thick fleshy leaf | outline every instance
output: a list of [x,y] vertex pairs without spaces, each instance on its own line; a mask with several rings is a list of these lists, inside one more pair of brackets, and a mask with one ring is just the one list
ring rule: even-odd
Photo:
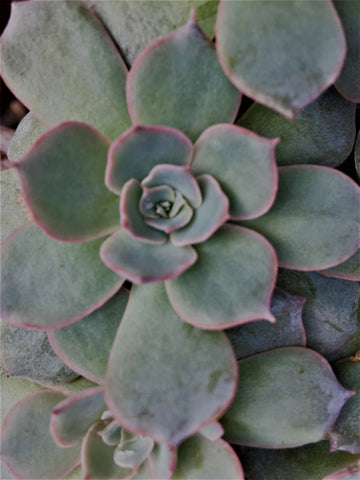
[[[127,98],[130,115],[134,123],[146,125],[156,124],[167,125],[177,128],[182,131],[194,141],[207,127],[216,123],[233,122],[239,106],[240,94],[225,76],[218,61],[214,46],[199,28],[192,12],[188,22],[181,28],[152,44],[137,58],[130,72],[127,83]],[[221,101],[219,101],[219,92],[221,92]]]
[[162,244],[166,242],[166,234],[152,228],[145,223],[142,213],[140,211],[139,206],[142,194],[142,189],[138,180],[134,179],[130,179],[125,184],[122,191],[120,202],[120,207],[121,225],[131,236],[138,240],[150,243],[158,244]]
[[244,93],[251,98],[281,113],[291,119],[304,107],[317,97],[334,82],[342,67],[346,52],[346,44],[340,21],[332,4],[329,0],[318,2],[288,1],[275,3],[264,0],[253,2],[223,0],[219,5],[216,28],[217,48],[221,64],[231,81]]
[[2,39],[2,76],[10,88],[34,114],[51,126],[67,120],[83,121],[92,125],[110,138],[115,138],[130,126],[125,97],[126,67],[114,45],[105,30],[85,5],[78,1],[60,1],[40,3],[35,1],[13,3],[11,17]]
[[345,469],[325,477],[324,478],[323,480],[357,480],[359,479],[360,467],[360,461],[356,462],[358,463],[352,465]]
[[193,217],[190,223],[183,228],[172,233],[170,238],[173,244],[180,247],[186,245],[200,243],[207,240],[229,217],[229,200],[221,189],[218,183],[212,176],[204,174],[196,178],[201,191],[203,200],[201,206],[193,210]]
[[205,437],[207,439],[211,441],[215,441],[222,437],[224,433],[224,430],[222,426],[219,422],[216,421],[208,424],[200,430],[199,429],[199,433]]
[[169,241],[163,245],[159,245],[141,242],[133,238],[124,230],[119,230],[104,242],[100,250],[100,254],[103,261],[109,268],[136,284],[161,281],[171,278],[175,278],[186,270],[196,262],[197,255],[194,249],[190,246],[180,247],[176,247]]
[[22,158],[27,152],[40,135],[42,135],[48,128],[30,112],[21,120],[18,126],[13,137],[8,150],[8,157],[10,161],[15,162]]
[[149,173],[152,168],[159,164],[186,165],[190,163],[192,152],[192,145],[188,137],[178,130],[172,128],[161,126],[152,126],[148,127],[140,126],[135,126],[127,131],[112,144],[108,156],[108,162],[106,170],[105,181],[108,188],[119,195],[123,186],[128,180],[133,178],[141,182]]
[[156,218],[150,218],[145,220],[146,224],[162,231],[169,234],[180,229],[189,224],[193,216],[193,209],[186,201],[177,214],[168,218],[164,217]]
[[359,33],[360,27],[359,2],[356,0],[344,1],[338,0],[334,0],[334,5],[341,20],[345,32],[347,47],[347,53],[345,63],[338,78],[335,83],[336,88],[348,99],[354,102],[360,102],[360,85],[359,81],[360,61]]
[[212,442],[199,435],[195,435],[181,444],[178,450],[177,468],[172,479],[175,480],[191,480],[195,479],[214,480],[244,480],[244,474],[239,460],[237,456],[230,446],[222,440]]
[[356,105],[344,99],[335,89],[331,88],[301,111],[293,121],[288,120],[278,113],[260,104],[253,104],[239,120],[238,124],[268,138],[280,137],[280,141],[276,148],[276,160],[279,165],[304,164],[317,164],[335,167],[341,164],[349,155],[353,147],[355,134],[355,117]]
[[31,215],[26,206],[24,200],[18,176],[14,169],[7,169],[0,172],[1,217],[0,242],[4,241],[15,229],[23,224],[28,220],[31,219]]
[[101,419],[101,415],[105,411],[107,407],[104,400],[104,393],[102,387],[95,387],[71,396],[57,404],[51,413],[50,427],[50,431],[56,443],[61,447],[68,447],[74,445],[84,437],[87,431],[93,424]]
[[81,452],[83,472],[83,478],[87,480],[107,480],[122,479],[129,478],[132,473],[132,469],[125,469],[116,465],[113,458],[115,447],[106,445],[103,441],[99,433],[104,427],[104,422],[100,422],[93,425],[88,431],[82,444],[82,450]]
[[94,10],[107,28],[111,33],[128,64],[132,64],[140,52],[152,42],[168,34],[185,23],[192,8],[196,8],[198,22],[203,31],[211,38],[215,35],[215,23],[218,0],[179,0],[175,1],[157,0],[143,0],[137,3],[132,0],[113,1],[105,0],[96,0]]
[[244,225],[257,231],[265,236],[273,245],[278,256],[280,265],[289,268],[300,270],[320,270],[334,266],[348,259],[360,247],[358,206],[360,201],[360,188],[351,179],[340,172],[328,167],[304,165],[279,167],[279,189],[274,205],[268,213],[257,219],[246,222]]
[[268,140],[240,127],[229,125],[215,125],[204,132],[196,143],[193,157],[192,168],[193,174],[208,173],[216,178],[219,182],[221,187],[230,200],[230,214],[231,218],[243,219],[254,218],[263,214],[269,210],[275,198],[277,187],[277,171],[274,152],[278,139]]
[[19,376],[38,383],[48,385],[55,385],[69,382],[79,375],[71,370],[56,354],[49,343],[47,336],[46,331],[32,330],[16,327],[5,322],[1,322],[0,327],[1,359],[2,365],[8,374],[14,376]]
[[341,384],[348,389],[356,392],[356,395],[350,398],[342,410],[336,422],[329,435],[332,450],[344,450],[353,453],[360,453],[360,433],[359,429],[360,407],[360,354],[358,358],[354,357],[348,358],[336,363],[333,367],[336,375]]
[[360,291],[359,286],[356,282],[326,277],[314,272],[299,272],[280,269],[278,277],[277,284],[290,294],[300,296],[306,299],[303,311],[303,321],[306,333],[308,347],[313,349],[324,355],[329,353],[343,345],[347,339],[360,329],[360,320],[358,315],[359,295]]
[[155,445],[147,460],[141,465],[138,472],[131,478],[134,480],[170,480],[176,468],[176,449],[165,444],[155,444]]
[[238,360],[242,359],[261,352],[284,346],[306,346],[306,339],[304,327],[302,321],[302,312],[305,299],[290,295],[281,289],[276,288],[272,297],[271,304],[271,312],[277,321],[273,324],[263,320],[254,322],[231,329],[226,332]]
[[20,177],[26,203],[39,226],[48,234],[62,241],[79,242],[94,239],[111,233],[119,226],[118,197],[109,191],[104,184],[104,178],[109,140],[90,126],[76,122],[66,122],[43,134],[21,161],[14,164]]
[[360,132],[358,132],[355,144],[354,154],[355,166],[356,171],[359,178],[360,180]]
[[126,290],[122,289],[101,307],[88,316],[66,327],[49,331],[48,334],[51,345],[59,356],[78,373],[100,384],[104,383],[105,372],[110,351],[120,322],[126,307],[128,299],[128,294]]
[[64,395],[58,392],[46,391],[40,391],[26,397],[14,406],[10,411],[4,421],[1,442],[1,458],[14,474],[20,478],[26,479],[47,480],[51,478],[63,478],[79,464],[80,450],[80,445],[65,449],[60,448],[56,445],[49,432],[50,412],[58,402],[64,399]]
[[347,466],[351,469],[357,460],[357,456],[346,452],[330,452],[329,444],[325,441],[315,443],[298,448],[286,449],[261,449],[246,447],[237,447],[236,450],[239,455],[245,471],[251,480],[282,480],[286,479],[299,480],[325,480],[324,476],[337,471]]
[[137,468],[144,462],[151,452],[154,446],[154,441],[149,437],[140,437],[118,446],[117,446],[114,452],[114,460],[117,465],[124,468]]
[[239,361],[239,381],[237,394],[234,401],[222,420],[225,431],[225,438],[232,443],[268,448],[283,448],[294,447],[322,440],[330,430],[346,401],[352,394],[340,385],[326,360],[314,351],[300,347],[284,347],[255,355]]
[[332,268],[323,270],[318,273],[320,273],[327,276],[355,281],[360,281],[360,249],[354,255],[344,262]]
[[55,328],[68,324],[84,317],[105,303],[120,287],[124,280],[106,268],[99,258],[99,250],[102,240],[98,240],[79,244],[71,244],[57,241],[47,236],[33,223],[28,223],[15,231],[3,245],[2,252],[1,285],[2,311],[1,315],[3,319],[17,326],[25,326],[33,328]]
[[[228,406],[233,396],[236,382],[235,360],[228,341],[222,332],[206,332],[185,324],[176,314],[169,303],[163,285],[159,283],[145,286],[133,287],[128,305],[111,352],[107,375],[106,400],[115,417],[127,430],[151,437],[158,442],[167,442],[176,446],[183,440],[220,416]],[[147,361],[143,361],[145,348]]]
[[347,357],[354,356],[360,351],[360,330],[355,333],[340,347],[326,356],[327,360],[330,362],[334,362],[343,359]]
[[252,231],[233,225],[227,225],[221,227],[209,240],[196,246],[199,258],[193,267],[176,279],[166,282],[166,288],[171,304],[180,317],[185,321],[200,328],[211,329],[223,329],[257,319],[265,319],[271,322],[276,321],[270,311],[270,300],[274,285],[277,267],[276,257],[270,244],[261,236]]

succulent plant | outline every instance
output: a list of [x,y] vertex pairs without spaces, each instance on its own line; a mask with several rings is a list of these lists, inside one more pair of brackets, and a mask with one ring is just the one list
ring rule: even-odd
[[[20,196],[20,205],[2,247],[2,363],[8,374],[22,376],[48,388],[31,394],[15,404],[4,419],[1,450],[3,461],[18,478],[65,478],[72,471],[73,478],[196,479],[280,479],[277,473],[267,475],[257,463],[278,463],[296,479],[308,479],[296,470],[297,461],[313,464],[312,454],[325,466],[309,467],[313,480],[326,478],[357,462],[360,443],[353,420],[359,410],[356,381],[359,322],[356,310],[359,297],[359,187],[352,179],[336,169],[350,153],[355,141],[356,61],[355,2],[283,2],[281,6],[271,2],[216,1],[148,2],[94,0],[45,2],[30,0],[12,4],[12,16],[2,38],[2,75],[6,83],[30,110],[18,127],[8,151],[5,204]],[[89,380],[70,391],[64,383],[78,375]],[[257,102],[239,115],[242,92]],[[125,19],[138,21],[132,32]],[[130,73],[119,51],[131,65]],[[236,452],[228,443],[242,445]],[[82,474],[75,469],[81,461]]]

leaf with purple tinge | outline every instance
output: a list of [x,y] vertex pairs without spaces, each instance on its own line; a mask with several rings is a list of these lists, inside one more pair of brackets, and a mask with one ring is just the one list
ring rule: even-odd
[[[169,303],[163,284],[155,283],[147,286],[134,286],[130,295],[129,303],[110,354],[106,386],[106,401],[117,421],[129,431],[152,437],[155,441],[177,445],[186,438],[218,418],[227,408],[233,397],[237,375],[234,355],[223,332],[208,332],[194,328],[183,322],[176,314]],[[144,351],[146,351],[146,360],[144,363]]]
[[[321,442],[315,443],[298,448],[284,449],[262,449],[247,447],[236,447],[235,450],[239,455],[246,473],[250,480],[282,480],[286,479],[299,480],[325,480],[324,476],[336,472],[345,467],[350,471],[355,468],[358,456],[343,451],[330,452],[329,444],[326,440]],[[326,480],[334,480],[338,477],[334,476],[326,477]],[[342,480],[340,476],[338,480]],[[356,477],[351,479],[356,480]]]
[[344,65],[340,74],[336,80],[335,86],[343,96],[353,102],[360,103],[360,84],[359,80],[360,62],[359,32],[360,28],[360,13],[358,0],[348,0],[346,1],[334,0],[334,5],[341,20],[345,34],[347,46],[347,53]]
[[220,439],[212,442],[200,435],[195,435],[181,444],[177,453],[178,458],[177,463],[177,468],[172,479],[175,480],[198,480],[202,479],[207,480],[244,480],[244,473],[240,462],[237,456],[229,444]]
[[239,361],[239,381],[237,394],[230,408],[221,420],[225,430],[225,439],[232,443],[267,448],[290,448],[322,440],[331,429],[344,404],[353,393],[342,387],[325,359],[312,350],[301,347],[284,347],[259,354]]
[[[19,478],[28,479],[47,480],[51,478],[63,478],[80,463],[80,445],[64,449],[58,447],[50,435],[49,428],[50,413],[54,406],[65,398],[64,394],[46,390],[29,395],[16,404],[10,411],[4,421],[1,442],[1,458],[14,474]],[[38,459],[40,454],[42,458]]]
[[344,359],[333,365],[334,372],[343,386],[357,393],[350,398],[341,411],[339,416],[329,435],[330,442],[332,451],[337,450],[344,450],[356,454],[360,454],[360,432],[359,428],[360,408],[360,351],[357,356]]
[[342,68],[346,52],[346,43],[340,20],[331,2],[327,0],[319,2],[294,2],[290,1],[274,2],[259,0],[255,2],[222,0],[219,6],[216,25],[216,35],[218,56],[224,70],[228,77],[244,94],[292,119],[304,107],[316,98],[335,81]]
[[354,181],[340,172],[328,167],[311,165],[294,165],[279,168],[279,188],[275,202],[269,212],[259,218],[244,222],[243,225],[254,229],[266,237],[275,248],[279,261],[280,266],[298,270],[320,270],[334,266],[346,260],[356,252],[360,244],[358,207],[360,200],[360,188]]
[[84,390],[69,397],[57,404],[51,412],[50,429],[50,433],[57,444],[61,447],[68,447],[74,445],[82,439],[91,425],[100,420],[103,413],[107,408],[104,398],[103,387],[95,387],[90,389]]
[[56,241],[43,233],[35,224],[30,222],[16,230],[6,241],[2,247],[1,287],[2,309],[1,315],[3,319],[17,326],[45,329],[54,328],[67,325],[88,315],[101,306],[119,290],[124,280],[105,267],[99,257],[99,250],[102,240],[74,244]]
[[280,114],[260,104],[253,104],[236,123],[268,138],[280,137],[280,141],[276,148],[276,160],[279,165],[304,164],[316,164],[335,167],[341,164],[350,154],[354,143],[355,133],[355,121],[356,105],[343,98],[334,88],[330,88],[317,99],[304,108],[297,116],[295,120],[288,120]]
[[20,121],[9,146],[7,154],[10,161],[15,162],[21,159],[27,152],[33,144],[48,128],[30,112]]
[[321,480],[357,480],[359,479],[360,467],[360,461],[356,462],[358,463],[352,465],[345,469],[337,472],[328,476],[325,477]]
[[152,44],[139,55],[130,72],[127,83],[127,99],[130,115],[135,124],[148,125],[167,125],[177,128],[182,131],[194,141],[206,128],[213,124],[225,122],[231,123],[235,118],[240,103],[241,95],[226,77],[222,70],[217,58],[214,45],[199,29],[193,11],[188,22],[182,27]]
[[344,262],[332,268],[319,271],[322,274],[326,276],[355,281],[360,281],[360,249],[354,255]]
[[355,144],[354,154],[355,166],[356,171],[359,178],[360,180],[360,132],[358,132]]
[[40,228],[49,235],[62,241],[77,242],[87,241],[112,233],[119,225],[118,197],[108,190],[104,184],[103,178],[105,173],[107,154],[110,144],[109,140],[93,128],[88,125],[77,122],[65,122],[43,134],[23,158],[14,165],[19,175],[26,203]]
[[118,328],[127,304],[128,298],[128,292],[122,289],[117,293],[101,307],[88,316],[68,326],[58,329],[54,329],[48,332],[49,341],[57,354],[68,365],[75,371],[97,383],[103,384],[105,379],[105,373],[109,354]]
[[302,313],[305,299],[291,295],[276,287],[271,302],[271,312],[277,321],[274,324],[267,321],[261,320],[227,330],[226,333],[232,345],[235,354],[238,360],[242,359],[261,352],[284,346],[306,346],[306,337],[304,327],[302,321]]
[[100,256],[104,263],[112,270],[123,276],[127,279],[137,284],[153,282],[157,282],[178,276],[193,265],[197,258],[197,254],[193,248],[189,246],[181,247],[175,247],[169,240],[163,245],[152,244],[139,241],[131,237],[124,229],[120,229],[103,243],[100,250]]
[[326,355],[327,360],[332,363],[350,356],[356,356],[357,352],[360,351],[360,330],[355,333],[342,345],[337,349]]
[[108,155],[108,161],[106,169],[105,180],[106,185],[110,190],[119,195],[125,183],[132,178],[141,181],[147,176],[152,168],[159,164],[169,164],[183,166],[190,164],[192,152],[192,143],[182,132],[173,128],[162,126],[134,126],[117,139],[111,146]]
[[279,139],[268,140],[240,127],[227,124],[211,126],[202,134],[195,144],[192,165],[193,174],[207,173],[215,177],[230,201],[230,216],[234,219],[246,219],[255,218],[267,212],[274,201],[277,189],[277,170],[275,158],[275,148]]
[[270,311],[270,301],[275,282],[277,267],[277,260],[273,249],[264,237],[250,230],[233,225],[228,224],[223,226],[206,242],[196,245],[198,259],[194,266],[177,278],[165,283],[170,302],[177,313],[183,320],[199,328],[210,329],[222,329],[248,322],[257,319],[265,319],[271,322],[276,321]]
[[358,312],[360,290],[357,282],[327,277],[315,272],[301,272],[279,269],[277,284],[290,294],[304,297],[306,301],[303,310],[303,322],[306,332],[307,346],[317,351],[324,356],[339,348],[353,335],[360,330],[360,324]]
[[11,17],[2,37],[2,77],[13,92],[33,113],[50,126],[69,120],[75,120],[90,123],[111,139],[115,138],[131,125],[126,105],[125,88],[127,69],[120,55],[105,29],[87,7],[81,1],[56,1],[46,2],[29,1],[12,3]]

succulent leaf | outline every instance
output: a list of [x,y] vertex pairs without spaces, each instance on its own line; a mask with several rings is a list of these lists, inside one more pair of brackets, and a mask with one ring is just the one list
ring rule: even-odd
[[157,282],[177,277],[178,276],[193,265],[197,258],[197,254],[193,248],[189,246],[181,247],[176,247],[168,240],[166,244],[160,245],[147,243],[134,239],[123,229],[121,229],[106,240],[102,245],[100,251],[100,256],[103,261],[109,268],[133,282],[137,284],[152,282]]
[[[127,309],[116,337],[110,357],[107,375],[106,400],[115,417],[127,430],[152,437],[156,441],[177,445],[183,440],[217,418],[225,410],[232,398],[236,381],[236,373],[233,353],[223,332],[206,332],[185,324],[176,314],[169,303],[163,285],[158,283],[145,286],[133,287]],[[143,361],[145,348],[147,361]]]
[[19,376],[44,385],[56,385],[71,381],[79,375],[69,368],[55,353],[48,341],[46,331],[30,330],[16,327],[5,322],[0,322],[1,363],[8,375]]
[[360,26],[359,3],[357,0],[346,1],[334,0],[334,5],[341,20],[345,32],[347,47],[347,53],[344,65],[340,74],[335,83],[336,88],[349,100],[355,102],[360,102],[360,86],[359,82],[360,60],[359,33]]
[[36,479],[63,478],[79,464],[80,458],[80,445],[65,449],[58,447],[52,438],[49,431],[50,412],[58,402],[64,399],[64,395],[60,393],[44,390],[29,395],[15,405],[10,411],[4,420],[1,445],[1,458],[14,474],[19,478],[27,479],[32,478]]
[[74,120],[90,123],[111,139],[115,138],[131,125],[126,105],[125,86],[127,71],[125,65],[108,34],[88,8],[81,1],[61,1],[41,3],[32,0],[27,2],[13,3],[10,21],[2,37],[2,76],[9,87],[36,116],[51,126],[67,120]]
[[278,140],[269,140],[258,136],[247,130],[236,126],[223,124],[210,127],[203,133],[195,144],[192,168],[193,174],[207,173],[215,177],[219,182],[221,187],[230,200],[230,217],[236,219],[244,219],[255,218],[267,212],[271,206],[275,198],[277,187],[277,172],[274,151]]
[[318,273],[331,277],[350,280],[355,281],[360,281],[360,249],[354,255],[344,262],[336,266],[329,269],[322,270]]
[[114,231],[119,225],[118,198],[105,187],[103,179],[106,165],[107,152],[110,145],[108,139],[88,125],[77,122],[65,122],[42,135],[21,161],[16,163],[15,167],[18,171],[26,202],[40,228],[53,237],[63,241],[80,242],[104,236]]
[[264,448],[285,448],[294,447],[322,440],[330,430],[346,400],[353,394],[340,385],[326,360],[314,351],[300,347],[284,347],[249,357],[238,362],[240,380],[236,397],[230,408],[221,420],[225,430],[225,439],[233,443]]
[[360,290],[358,283],[345,280],[325,277],[314,272],[299,272],[280,269],[277,282],[279,286],[291,294],[304,297],[306,301],[303,310],[303,323],[305,328],[307,340],[307,346],[324,355],[330,353],[343,345],[347,339],[360,330],[360,322],[358,311]]
[[193,211],[193,217],[190,222],[182,228],[173,232],[170,237],[173,244],[180,247],[191,244],[195,244],[203,242],[212,236],[215,232],[229,217],[229,200],[221,189],[218,183],[212,176],[204,174],[197,177],[196,179],[201,191],[203,201],[201,205]]
[[217,49],[220,61],[228,77],[244,94],[292,119],[304,107],[315,99],[329,86],[334,82],[342,67],[346,52],[346,44],[340,21],[331,2],[327,1],[316,2],[288,1],[276,3],[264,0],[252,2],[221,0],[218,11],[216,29]]
[[268,213],[261,217],[244,223],[248,228],[253,228],[267,238],[273,245],[278,256],[280,266],[300,270],[320,270],[334,266],[348,259],[359,247],[359,220],[357,208],[360,201],[360,188],[351,179],[340,172],[328,167],[309,165],[295,165],[279,168],[279,189],[274,205]]
[[50,433],[57,444],[61,447],[68,447],[74,445],[84,437],[91,425],[100,420],[102,414],[107,407],[104,400],[104,393],[102,387],[95,387],[90,389],[82,391],[69,397],[57,404],[51,413],[50,428]]
[[277,267],[276,257],[270,244],[261,236],[250,230],[233,225],[224,225],[207,241],[196,246],[198,259],[194,266],[177,278],[166,282],[166,288],[171,304],[179,316],[185,321],[199,328],[212,329],[222,329],[248,322],[255,319],[265,319],[273,323],[274,318],[270,311],[270,300],[274,285]]
[[169,127],[159,126],[135,126],[126,132],[113,143],[109,151],[105,178],[105,182],[108,188],[115,193],[120,194],[125,183],[132,178],[141,181],[149,174],[150,170],[158,164],[169,164],[183,166],[190,164],[192,152],[192,145],[189,139],[180,131]]
[[359,331],[350,336],[350,338],[342,345],[338,348],[327,355],[326,356],[327,360],[332,363],[347,357],[356,356],[357,352],[360,351],[360,329]]
[[331,450],[344,450],[355,454],[360,452],[360,434],[359,430],[360,404],[360,351],[357,357],[352,357],[339,361],[333,366],[334,372],[341,383],[346,388],[356,392],[356,395],[350,398],[341,411],[337,420],[329,435],[331,446]]
[[223,436],[224,432],[224,430],[222,426],[219,422],[216,421],[208,424],[200,430],[199,429],[199,433],[205,437],[207,439],[211,441],[215,441],[219,439]]
[[124,468],[130,468],[134,469],[137,468],[144,462],[151,452],[154,446],[154,442],[151,438],[147,437],[141,437],[133,440],[122,445],[117,446],[114,452],[114,460],[117,465]]
[[47,127],[30,112],[21,120],[16,130],[9,146],[7,154],[10,161],[15,162],[22,158],[26,154],[30,148],[39,137],[41,135],[47,130]]
[[304,327],[302,321],[302,313],[305,299],[291,295],[276,287],[271,302],[271,312],[276,320],[275,324],[267,321],[261,320],[230,329],[226,333],[231,343],[237,359],[239,360],[261,352],[284,346],[306,346],[306,337]]
[[244,475],[242,467],[238,458],[232,449],[229,444],[220,439],[212,442],[200,435],[195,435],[181,444],[178,450],[178,464],[172,480],[198,480],[202,479],[207,480],[217,480],[221,478],[221,480],[244,480]]
[[[135,124],[150,125],[158,124],[172,126],[182,131],[194,141],[207,127],[216,123],[233,122],[239,106],[241,95],[224,75],[216,56],[215,47],[199,28],[192,13],[186,24],[174,32],[153,43],[139,55],[130,72],[127,83],[127,98],[130,115]],[[218,99],[221,91],[221,100]]]
[[276,160],[279,165],[304,164],[316,164],[334,167],[340,165],[349,155],[353,147],[355,134],[355,116],[356,106],[342,97],[334,88],[330,88],[317,99],[304,108],[297,116],[295,120],[290,121],[278,113],[260,104],[253,104],[238,120],[237,124],[268,138],[281,137],[280,141],[276,148]]
[[140,466],[139,470],[132,479],[137,480],[171,480],[176,467],[176,449],[165,444],[155,444],[154,448],[145,462]]
[[360,180],[360,132],[358,132],[355,144],[354,154],[355,166],[356,171],[359,178]]
[[69,324],[86,316],[105,303],[121,286],[124,279],[108,270],[100,260],[99,255],[100,240],[77,244],[59,242],[47,236],[33,223],[28,223],[15,231],[2,246],[2,278],[1,287],[2,309],[1,315],[3,319],[15,325],[33,328],[55,328]]
[[360,461],[357,462],[357,463],[350,466],[343,470],[336,472],[335,473],[325,477],[324,478],[323,480],[358,480],[359,476],[360,468]]
[[127,304],[128,298],[128,294],[126,290],[122,289],[117,293],[101,307],[88,316],[66,327],[59,329],[48,331],[49,340],[52,346],[60,358],[61,358],[78,373],[100,384],[104,383],[105,373],[109,354],[118,328]]

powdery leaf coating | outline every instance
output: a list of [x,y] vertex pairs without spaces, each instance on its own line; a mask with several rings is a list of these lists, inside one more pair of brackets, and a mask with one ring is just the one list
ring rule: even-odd
[[278,285],[292,295],[300,296],[306,299],[303,311],[303,323],[305,328],[307,340],[307,346],[315,350],[323,355],[328,354],[340,347],[354,334],[360,330],[360,323],[358,311],[360,290],[358,283],[345,280],[325,277],[314,272],[299,272],[280,269],[277,281]]
[[103,23],[111,33],[128,64],[132,64],[140,52],[151,43],[168,34],[185,23],[192,8],[196,8],[196,13],[199,25],[210,38],[214,37],[215,29],[215,23],[218,0],[179,0],[175,1],[157,0],[143,0],[139,2],[124,0],[120,1],[96,0],[94,10]]
[[[220,416],[228,406],[233,397],[236,381],[235,359],[225,335],[221,332],[206,332],[185,324],[176,314],[169,303],[164,287],[161,283],[145,286],[133,287],[127,309],[116,337],[109,361],[106,386],[106,401],[117,421],[129,431],[152,437],[155,441],[177,445],[208,423],[212,422]],[[144,362],[144,353],[146,349],[146,362]]]
[[182,131],[194,141],[207,127],[216,123],[233,122],[238,109],[241,95],[225,76],[218,61],[214,46],[198,27],[193,14],[184,26],[167,36],[150,45],[136,60],[130,72],[127,83],[127,98],[130,115],[135,124],[150,125],[158,124],[172,126]]
[[68,447],[74,445],[84,437],[91,425],[100,420],[102,414],[107,408],[104,399],[103,387],[95,387],[78,393],[71,396],[57,404],[51,413],[50,428],[50,433],[57,444],[61,447]]
[[170,480],[176,468],[177,459],[176,456],[176,448],[163,444],[155,444],[155,445],[150,455],[140,467],[137,473],[131,478],[135,480],[146,480],[153,479]]
[[255,355],[239,361],[239,382],[237,394],[230,408],[222,419],[225,432],[225,439],[233,443],[264,448],[285,448],[294,447],[322,440],[330,430],[346,401],[353,393],[346,390],[340,385],[326,360],[314,351],[300,347],[284,347]]
[[359,32],[360,28],[359,2],[355,0],[346,1],[334,0],[334,5],[341,20],[345,32],[347,48],[347,53],[344,66],[339,76],[336,80],[335,85],[339,92],[352,102],[360,102],[360,84],[359,80],[360,62]]
[[354,255],[344,262],[336,266],[329,269],[322,270],[318,273],[331,277],[350,280],[355,281],[360,281],[360,249]]
[[5,322],[0,322],[0,329],[1,357],[1,363],[8,375],[15,376],[20,376],[30,381],[36,382],[45,385],[56,385],[71,381],[79,375],[68,367],[56,354],[49,343],[47,336],[46,331],[32,330],[20,328],[16,327]]
[[135,179],[141,181],[147,176],[152,168],[159,164],[186,165],[190,163],[192,152],[192,144],[188,137],[178,130],[169,127],[159,126],[135,126],[128,130],[111,145],[108,155],[108,161],[106,169],[105,182],[107,187],[115,193],[120,194],[123,186],[130,179]]
[[177,468],[172,478],[174,480],[201,480],[199,479],[208,480],[244,480],[244,474],[239,459],[228,443],[220,439],[212,442],[198,434],[184,441],[177,450]]
[[334,82],[342,67],[346,52],[346,44],[340,21],[333,6],[330,1],[312,2],[295,1],[269,2],[265,0],[254,2],[221,0],[218,11],[216,29],[217,49],[220,61],[228,77],[246,95],[292,119],[304,107],[317,97]]
[[163,245],[152,244],[139,241],[129,235],[124,229],[120,229],[105,241],[102,245],[100,251],[101,258],[107,267],[131,281],[137,284],[161,281],[176,277],[192,266],[197,259],[197,255],[194,249],[190,246],[180,247],[175,247],[169,240]]
[[261,449],[246,447],[237,447],[236,450],[240,457],[247,475],[253,480],[283,480],[287,478],[295,480],[325,480],[324,476],[338,471],[338,470],[348,466],[350,471],[359,457],[346,452],[330,452],[329,442],[323,441],[298,448],[286,449]]
[[221,424],[217,421],[208,424],[200,430],[199,431],[200,434],[204,436],[207,440],[214,441],[218,440],[219,439],[223,436],[224,432],[224,430]]
[[288,120],[278,113],[260,104],[254,104],[238,119],[238,124],[268,138],[280,137],[280,141],[276,148],[276,160],[279,165],[304,164],[316,164],[335,167],[341,164],[349,155],[353,147],[355,135],[355,117],[356,105],[343,98],[334,88],[330,88],[322,95],[303,109],[297,116],[295,120]]
[[55,329],[48,332],[49,340],[57,355],[61,358],[77,372],[85,377],[90,379],[95,382],[101,384],[104,382],[106,368],[111,348],[128,300],[128,292],[122,289],[117,293],[101,307],[88,316],[66,327],[59,329]]
[[340,172],[328,167],[308,165],[295,165],[279,168],[279,188],[275,202],[270,211],[262,217],[243,223],[249,228],[253,228],[267,238],[274,247],[278,256],[280,266],[298,270],[320,270],[334,266],[348,259],[360,247],[358,206],[360,201],[360,189],[354,181]]
[[[79,464],[80,458],[80,445],[65,449],[58,447],[50,435],[49,426],[50,414],[55,405],[65,398],[63,394],[46,390],[29,395],[15,405],[9,412],[4,421],[1,442],[1,458],[15,475],[19,478],[27,479],[46,480],[50,478],[63,478]],[[42,458],[47,461],[39,461],[40,451]]]
[[15,167],[18,171],[26,203],[39,226],[49,235],[62,241],[79,242],[86,241],[106,235],[114,231],[119,224],[118,197],[107,190],[103,180],[106,165],[107,153],[110,143],[108,139],[90,126],[77,122],[65,122],[42,135],[21,161],[16,163]]
[[333,366],[334,372],[343,386],[357,393],[350,398],[341,411],[337,420],[329,435],[331,446],[331,450],[344,450],[356,454],[360,454],[360,433],[359,429],[360,407],[360,354],[356,357],[352,357],[339,361]]
[[1,290],[2,306],[1,315],[3,319],[15,325],[33,328],[56,328],[67,325],[88,315],[107,301],[121,286],[124,279],[108,270],[101,261],[99,257],[100,240],[77,244],[59,242],[47,236],[32,223],[28,223],[15,231],[2,246]]
[[28,151],[33,144],[48,128],[29,111],[23,118],[20,122],[11,141],[7,154],[10,161],[15,162],[21,159]]
[[198,259],[194,266],[177,278],[165,283],[170,302],[177,313],[183,320],[199,328],[212,329],[222,329],[248,322],[257,319],[265,319],[271,322],[275,320],[270,311],[270,300],[274,285],[277,268],[277,262],[275,254],[270,244],[261,236],[250,230],[233,225],[224,225],[206,242],[196,245]]
[[234,219],[244,219],[255,218],[267,212],[271,206],[275,198],[277,187],[277,171],[275,159],[275,149],[278,139],[269,140],[261,137],[243,128],[232,125],[223,124],[210,127],[203,133],[195,144],[192,165],[193,174],[208,173],[215,177],[230,201],[230,216]]
[[8,86],[34,114],[51,126],[67,120],[75,120],[89,123],[113,140],[131,124],[127,110],[125,97],[126,67],[113,43],[103,27],[86,6],[78,1],[55,1],[44,2],[33,1],[13,3],[11,17],[2,37],[2,75]]
[[302,313],[305,300],[306,299],[290,295],[279,288],[275,288],[271,303],[271,312],[276,320],[275,324],[264,320],[257,321],[228,330],[226,333],[232,345],[235,354],[238,360],[242,359],[261,352],[284,346],[306,346],[306,337],[304,327],[302,321]]

